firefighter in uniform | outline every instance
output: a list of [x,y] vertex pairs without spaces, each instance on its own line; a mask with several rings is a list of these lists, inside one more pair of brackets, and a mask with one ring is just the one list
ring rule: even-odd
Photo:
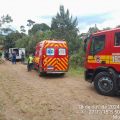
[[33,67],[33,56],[31,55],[29,55],[28,62],[28,67],[27,65],[28,71],[31,71]]

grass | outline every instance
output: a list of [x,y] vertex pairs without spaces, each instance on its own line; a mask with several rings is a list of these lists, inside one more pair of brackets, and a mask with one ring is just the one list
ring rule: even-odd
[[75,67],[70,67],[68,73],[69,75],[74,76],[84,75],[84,67],[79,67],[73,68]]

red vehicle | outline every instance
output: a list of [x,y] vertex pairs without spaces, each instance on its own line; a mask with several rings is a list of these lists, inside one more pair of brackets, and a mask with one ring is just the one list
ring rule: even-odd
[[118,92],[119,92],[120,88],[120,28],[110,30],[102,31],[93,34],[88,38],[85,41],[85,47],[86,55],[85,66],[86,70],[85,71],[85,80],[92,82],[94,82],[94,86],[99,93],[105,95],[113,95]]
[[66,42],[61,40],[45,40],[41,42],[40,42],[36,45],[36,49],[34,61],[34,66],[39,72],[41,76],[44,73],[58,73],[63,74],[68,71],[68,65],[69,67],[68,60],[68,47]]

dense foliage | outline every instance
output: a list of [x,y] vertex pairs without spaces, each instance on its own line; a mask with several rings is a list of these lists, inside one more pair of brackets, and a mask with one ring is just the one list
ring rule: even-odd
[[39,31],[40,32],[44,32],[48,30],[50,30],[50,28],[47,24],[43,23],[41,24],[37,24],[33,25],[33,27],[28,31],[29,35],[33,35],[37,32]]
[[21,48],[26,48],[26,52],[29,53],[34,53],[35,51],[35,47],[37,43],[45,39],[47,39],[51,37],[51,31],[39,32],[40,31],[37,32],[33,35],[29,36],[31,35],[26,35],[22,37],[22,38],[17,40],[16,43],[16,47]]
[[[73,17],[70,13],[68,9],[66,10],[65,11],[64,6],[60,6],[59,12],[52,18],[51,24],[50,28],[47,24],[43,23],[40,24],[30,19],[27,20],[27,25],[25,26],[21,25],[20,28],[20,32],[17,32],[19,31],[13,29],[10,24],[13,20],[11,16],[9,15],[3,15],[0,19],[0,45],[4,45],[4,49],[7,50],[12,47],[25,48],[27,53],[34,53],[36,44],[41,41],[47,39],[51,39],[66,40],[69,46],[70,64],[73,67],[83,66],[85,53],[84,54],[83,47],[83,38],[99,30],[96,25],[94,27],[90,27],[87,33],[79,34],[79,30],[77,26],[78,25],[77,18]],[[107,27],[103,29],[106,30],[112,29],[109,27]],[[28,36],[26,33],[26,27],[28,27]],[[8,26],[6,27],[3,25],[7,24]],[[117,28],[120,27],[120,25],[118,25]]]
[[78,34],[79,31],[77,27],[77,18],[73,19],[72,15],[71,17],[69,12],[68,8],[66,12],[65,13],[64,6],[60,6],[60,10],[59,14],[58,12],[56,16],[52,18],[51,28],[52,32],[53,32],[52,37],[58,39],[63,39],[67,41],[69,46],[70,54],[74,53],[74,51],[76,51],[79,46],[78,47],[79,43]]

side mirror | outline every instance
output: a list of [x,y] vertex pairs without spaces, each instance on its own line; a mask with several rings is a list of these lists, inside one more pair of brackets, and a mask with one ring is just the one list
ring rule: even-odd
[[84,49],[83,47],[85,53],[86,51],[87,43],[87,39],[85,39],[84,42]]
[[86,52],[86,44],[84,44],[84,52]]

